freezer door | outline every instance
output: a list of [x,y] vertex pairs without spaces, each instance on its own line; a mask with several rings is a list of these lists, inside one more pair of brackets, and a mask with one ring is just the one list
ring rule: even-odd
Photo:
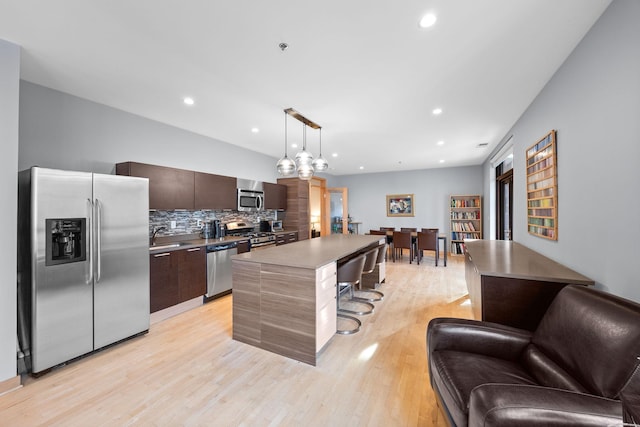
[[[39,372],[89,352],[93,350],[93,286],[90,270],[90,237],[92,185],[92,174],[88,173],[53,170],[33,167],[31,171],[31,261],[32,265],[31,288],[32,356],[33,372]],[[51,263],[51,253],[55,252],[54,258],[72,257],[73,251],[64,252],[73,239],[71,232],[75,236],[82,232],[86,256],[70,262]],[[85,230],[73,229],[65,239],[65,245],[60,238],[57,247],[52,247],[53,235],[60,236],[59,230],[50,228],[59,226],[59,221],[52,220],[70,219],[84,224]],[[82,244],[77,240],[76,245]]]
[[149,266],[148,179],[122,176],[94,174],[94,184],[93,193],[95,226],[94,239],[95,252],[94,263],[94,344],[96,349],[100,348],[149,329],[150,308],[149,303]]

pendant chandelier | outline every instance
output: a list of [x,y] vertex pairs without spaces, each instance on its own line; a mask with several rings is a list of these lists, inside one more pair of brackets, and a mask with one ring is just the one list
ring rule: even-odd
[[[322,156],[321,127],[291,108],[284,109],[285,115],[285,155],[278,161],[277,166],[278,173],[283,176],[289,176],[297,172],[299,178],[303,180],[310,180],[313,176],[314,172],[325,171],[328,167],[328,163]],[[295,156],[295,161],[289,158],[287,154],[287,115],[290,115],[303,123],[303,144],[302,149]],[[320,138],[320,153],[318,158],[314,159],[311,153],[307,150],[306,141],[306,131],[307,127],[319,130]]]

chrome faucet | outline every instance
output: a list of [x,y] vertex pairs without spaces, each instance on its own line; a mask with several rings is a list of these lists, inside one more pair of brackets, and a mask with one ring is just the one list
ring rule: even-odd
[[156,227],[154,227],[151,239],[151,246],[155,246],[155,242],[156,236],[157,233],[162,230],[166,230],[166,227],[163,226],[155,228]]

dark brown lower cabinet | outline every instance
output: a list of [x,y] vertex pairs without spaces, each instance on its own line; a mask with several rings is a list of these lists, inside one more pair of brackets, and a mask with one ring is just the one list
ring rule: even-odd
[[178,251],[179,261],[179,272],[178,276],[179,288],[179,302],[186,301],[206,294],[206,282],[207,278],[206,263],[206,251],[204,247],[198,247]]
[[276,245],[282,245],[298,241],[298,232],[288,232],[284,233],[281,233],[277,234],[276,239]]
[[174,305],[178,303],[179,296],[178,277],[178,258],[173,251],[150,255],[150,312],[152,313]]
[[203,247],[199,247],[154,254],[150,254],[150,309],[152,313],[206,294],[206,252]]
[[249,241],[241,241],[237,243],[237,252],[238,254],[245,253],[250,251],[250,245]]

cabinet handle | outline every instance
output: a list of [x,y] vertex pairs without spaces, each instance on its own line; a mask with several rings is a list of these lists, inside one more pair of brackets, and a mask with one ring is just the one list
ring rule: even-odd
[[186,250],[189,252],[201,251],[199,250],[202,248],[198,247],[197,248],[193,248]]
[[167,256],[171,255],[170,254],[170,252],[164,252],[166,253],[156,254],[154,256],[155,258]]

